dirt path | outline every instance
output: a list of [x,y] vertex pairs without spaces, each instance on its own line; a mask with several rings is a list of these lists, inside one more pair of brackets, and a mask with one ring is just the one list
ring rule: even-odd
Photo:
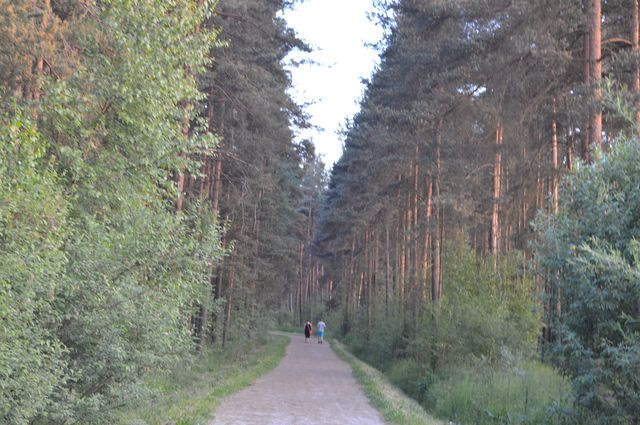
[[349,425],[364,424],[369,425],[384,424],[380,415],[369,403],[353,376],[349,365],[334,354],[327,342],[319,345],[314,338],[310,343],[306,344],[302,335],[287,334],[293,337],[284,358],[276,368],[258,380],[254,385],[224,399],[214,413],[214,418],[208,425],[233,425],[237,424],[256,425],[314,425]]

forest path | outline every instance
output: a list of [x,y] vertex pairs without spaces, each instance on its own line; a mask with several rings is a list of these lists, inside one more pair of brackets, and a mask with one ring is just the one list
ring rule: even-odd
[[287,334],[291,339],[285,356],[278,366],[251,386],[224,399],[214,413],[214,418],[208,425],[304,425],[350,425],[365,424],[369,425],[384,424],[382,417],[370,404],[353,376],[349,365],[335,355],[326,341],[322,344],[318,344],[314,336],[309,343],[305,343],[303,335]]

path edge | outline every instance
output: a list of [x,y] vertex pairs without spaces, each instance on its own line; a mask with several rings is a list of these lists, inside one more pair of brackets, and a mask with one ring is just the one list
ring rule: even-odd
[[369,401],[380,413],[387,423],[397,425],[446,425],[446,422],[435,419],[425,411],[419,403],[405,395],[402,391],[388,381],[381,372],[352,355],[343,344],[332,338],[330,341],[330,345],[335,354],[349,364],[353,374]]

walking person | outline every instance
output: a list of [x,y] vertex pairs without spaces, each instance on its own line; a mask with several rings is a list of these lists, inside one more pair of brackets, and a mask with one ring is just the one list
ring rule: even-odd
[[307,321],[304,328],[305,339],[305,343],[308,343],[312,334],[312,325],[310,321]]
[[323,343],[323,339],[324,333],[326,326],[326,324],[321,318],[317,325],[318,341],[319,345]]

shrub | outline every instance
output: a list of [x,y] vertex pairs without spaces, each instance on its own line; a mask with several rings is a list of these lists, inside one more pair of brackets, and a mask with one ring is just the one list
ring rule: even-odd
[[640,148],[637,141],[620,141],[612,147],[610,153],[602,156],[591,166],[581,166],[576,173],[564,181],[562,188],[562,211],[556,216],[541,216],[537,223],[539,237],[538,258],[549,277],[552,286],[549,295],[551,303],[559,302],[562,307],[561,317],[550,318],[556,331],[555,361],[564,372],[571,377],[577,416],[583,408],[587,413],[582,418],[584,424],[627,424],[637,422],[640,405],[640,390],[637,383],[640,370],[640,330],[638,323],[640,292],[640,274],[638,267],[640,256]]

